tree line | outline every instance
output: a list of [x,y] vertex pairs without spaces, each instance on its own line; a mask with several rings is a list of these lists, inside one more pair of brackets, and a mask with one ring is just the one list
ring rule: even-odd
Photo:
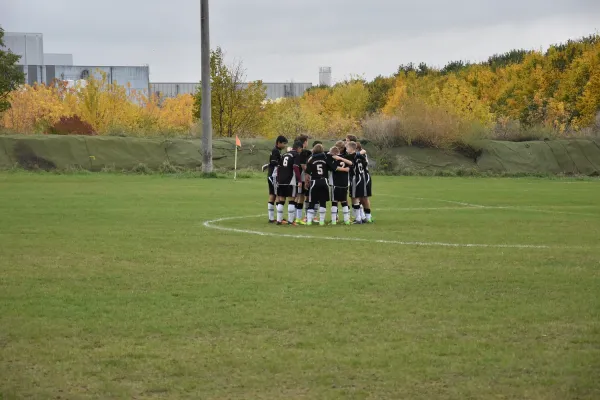
[[[450,61],[441,69],[422,63],[400,65],[395,73],[370,80],[353,77],[329,87],[313,87],[299,97],[268,100],[262,81],[247,82],[242,61],[227,63],[224,51],[219,47],[211,52],[212,118],[214,134],[222,137],[240,136],[271,137],[303,133],[322,138],[337,138],[353,133],[387,143],[445,146],[480,138],[518,140],[597,135],[600,105],[600,36],[593,35],[553,46],[546,51],[516,50],[494,55],[484,62],[472,63],[467,60]],[[185,136],[196,135],[202,100],[201,92],[172,99],[165,99],[139,93],[128,97],[124,88],[91,77],[86,87],[73,90],[57,85],[22,85],[22,72],[14,65],[19,58],[0,49],[0,125],[4,131],[26,133],[57,133],[56,124],[75,117],[97,134],[156,135]]]

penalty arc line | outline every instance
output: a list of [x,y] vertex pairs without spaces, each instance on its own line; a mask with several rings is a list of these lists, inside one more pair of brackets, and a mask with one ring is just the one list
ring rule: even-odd
[[[550,214],[555,214],[576,215],[600,218],[600,214],[553,210],[547,210],[536,208],[530,208],[533,207],[539,207],[537,206],[501,206],[485,205],[462,202],[431,198],[427,198],[381,194],[385,196],[418,200],[441,202],[460,205],[459,209],[472,209],[487,210],[491,209],[506,210],[543,213]],[[449,207],[445,208],[432,208],[429,209],[453,209]],[[417,208],[413,209],[417,211]]]
[[203,224],[206,228],[224,231],[262,236],[285,237],[299,239],[313,239],[360,242],[366,242],[386,244],[392,244],[408,246],[452,247],[491,248],[539,249],[550,249],[554,247],[546,245],[510,244],[484,244],[462,243],[429,242],[413,241],[402,241],[341,237],[336,237],[312,235],[277,233],[266,232],[226,227],[216,225],[217,223],[232,220],[254,218],[264,217],[265,214],[258,215],[227,217],[205,221]]

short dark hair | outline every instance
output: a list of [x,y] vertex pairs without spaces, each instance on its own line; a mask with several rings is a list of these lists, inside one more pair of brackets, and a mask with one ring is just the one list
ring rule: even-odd
[[276,143],[288,143],[288,141],[286,137],[282,135],[279,135],[276,140]]
[[312,143],[312,147],[314,147],[318,144],[322,144],[322,142],[318,140],[317,140]]
[[347,137],[348,141],[350,141],[357,142],[358,140],[357,141],[357,137],[356,135],[348,134]]
[[308,135],[302,134],[298,136],[295,140],[296,141],[300,141],[302,143],[306,142],[307,140],[308,142]]
[[294,141],[293,145],[293,149],[302,149],[303,147],[303,142],[299,140],[295,140],[297,141]]

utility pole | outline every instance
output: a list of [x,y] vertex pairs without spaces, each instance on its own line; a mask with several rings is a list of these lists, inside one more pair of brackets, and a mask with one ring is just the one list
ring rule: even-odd
[[209,7],[208,0],[200,0],[201,6],[201,80],[202,100],[201,109],[202,131],[202,152],[203,158],[202,163],[203,173],[210,173],[213,171],[212,148],[212,130],[211,107],[211,82],[210,59],[209,19]]

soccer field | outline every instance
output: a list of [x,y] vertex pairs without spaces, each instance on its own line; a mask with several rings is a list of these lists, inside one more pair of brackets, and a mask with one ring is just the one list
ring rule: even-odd
[[0,173],[0,399],[161,398],[230,399],[600,399],[600,181],[468,178],[374,177],[373,224],[358,226],[274,226],[266,223],[266,179],[229,180],[100,174],[82,175]]

